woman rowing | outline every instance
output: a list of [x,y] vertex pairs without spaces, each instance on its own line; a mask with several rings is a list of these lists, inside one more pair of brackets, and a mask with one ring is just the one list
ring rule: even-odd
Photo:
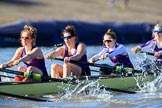
[[[63,37],[62,37],[65,43],[66,44],[62,46],[57,48],[54,52],[51,53],[46,55],[45,58],[48,59],[56,58],[56,57],[60,56],[64,59],[64,63],[63,66],[58,64],[55,64],[51,65],[51,77],[54,78],[65,78],[71,76],[69,75],[77,76],[81,76],[90,75],[90,71],[89,66],[82,64],[78,63],[81,62],[87,62],[87,53],[85,44],[81,42],[78,43],[77,40],[78,37],[77,36],[75,29],[72,25],[68,25],[64,30],[63,33]],[[70,60],[77,61],[79,62],[77,63],[71,63]]]
[[131,52],[138,53],[142,51],[144,51],[148,50],[146,51],[154,53],[154,55],[156,58],[157,65],[158,64],[162,64],[162,55],[161,57],[162,53],[162,25],[158,24],[157,23],[154,27],[153,31],[152,35],[153,33],[153,39],[152,39],[148,41],[144,44],[139,46],[137,46],[131,49],[133,51]]
[[[37,73],[42,75],[43,76],[48,76],[47,73],[45,65],[44,57],[42,52],[41,49],[35,46],[37,33],[37,29],[31,26],[29,26],[25,25],[23,30],[22,30],[20,35],[20,39],[22,46],[17,49],[14,56],[13,56],[11,60],[6,63],[0,65],[1,68],[17,65],[21,62],[23,62],[25,63],[27,67],[23,67],[23,66],[18,67],[18,71],[24,72],[28,72],[29,74],[33,73]],[[33,79],[28,76],[30,78],[25,78],[24,76],[18,75],[16,77],[15,75],[14,81],[33,81]]]
[[[128,67],[133,68],[133,66],[131,62],[128,54],[124,45],[117,43],[117,37],[115,33],[115,31],[114,33],[111,29],[107,29],[109,30],[105,33],[103,41],[103,45],[104,45],[101,51],[100,52],[89,59],[89,62],[93,63],[99,60],[103,60],[107,57],[109,57],[111,62],[112,62],[114,66],[119,65],[117,64],[124,66],[124,67]],[[109,74],[113,71],[111,70],[109,70],[103,69],[101,67],[100,72],[101,70],[101,74]]]

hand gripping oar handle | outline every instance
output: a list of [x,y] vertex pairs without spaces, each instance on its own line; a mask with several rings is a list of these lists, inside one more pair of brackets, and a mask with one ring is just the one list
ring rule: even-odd
[[152,52],[147,52],[140,50],[142,49],[137,49],[137,51],[135,52],[140,53],[145,53],[145,54],[154,56],[154,53]]
[[[154,56],[155,53],[151,52],[138,51],[136,52],[139,53],[144,53],[148,55]],[[162,57],[162,55],[159,56]]]
[[[141,53],[144,53],[148,55],[154,56],[155,53],[149,52],[145,52],[141,51]],[[162,55],[159,56],[162,58]]]

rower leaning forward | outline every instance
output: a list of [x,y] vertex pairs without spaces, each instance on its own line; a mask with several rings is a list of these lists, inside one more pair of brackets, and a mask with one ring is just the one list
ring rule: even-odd
[[[104,34],[103,41],[103,46],[100,52],[93,56],[89,59],[89,62],[93,63],[99,60],[103,60],[107,57],[109,57],[109,58],[113,65],[114,66],[121,65],[119,66],[133,68],[133,66],[132,62],[131,62],[127,51],[124,45],[119,43],[117,43],[117,36],[115,32],[112,31],[114,30],[108,29],[108,31]],[[113,71],[112,69],[102,68],[100,68],[100,71],[101,75],[107,75],[113,73],[111,72],[116,73],[116,70]],[[124,71],[123,69],[122,71]]]

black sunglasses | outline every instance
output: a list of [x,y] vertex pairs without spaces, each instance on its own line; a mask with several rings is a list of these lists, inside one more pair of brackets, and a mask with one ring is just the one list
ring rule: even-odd
[[68,36],[63,37],[63,39],[71,39],[73,36],[70,35]]

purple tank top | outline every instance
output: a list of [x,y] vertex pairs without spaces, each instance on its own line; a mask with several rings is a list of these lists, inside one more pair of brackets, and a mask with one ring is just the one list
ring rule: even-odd
[[[80,75],[88,75],[89,77],[90,73],[90,69],[88,65],[86,65],[79,63],[74,63],[77,65],[81,67],[82,69],[82,74]],[[67,46],[65,45],[64,44],[65,54],[63,58],[72,56],[76,54],[77,53],[77,49],[78,43],[76,43],[75,46],[75,50],[73,54],[71,55],[69,55]],[[85,55],[84,55],[80,58],[81,59],[77,61],[81,62],[88,62],[86,53]]]
[[[42,71],[43,72],[43,76],[48,76],[47,71],[45,65],[45,61],[43,57],[43,59],[39,59],[33,58],[35,59],[31,59],[30,62],[31,63],[27,63],[25,62],[23,63],[27,65],[27,67],[32,66],[36,67]],[[24,48],[22,52],[21,57],[25,56],[26,55],[25,48]],[[34,48],[34,47],[33,46],[33,48]]]

